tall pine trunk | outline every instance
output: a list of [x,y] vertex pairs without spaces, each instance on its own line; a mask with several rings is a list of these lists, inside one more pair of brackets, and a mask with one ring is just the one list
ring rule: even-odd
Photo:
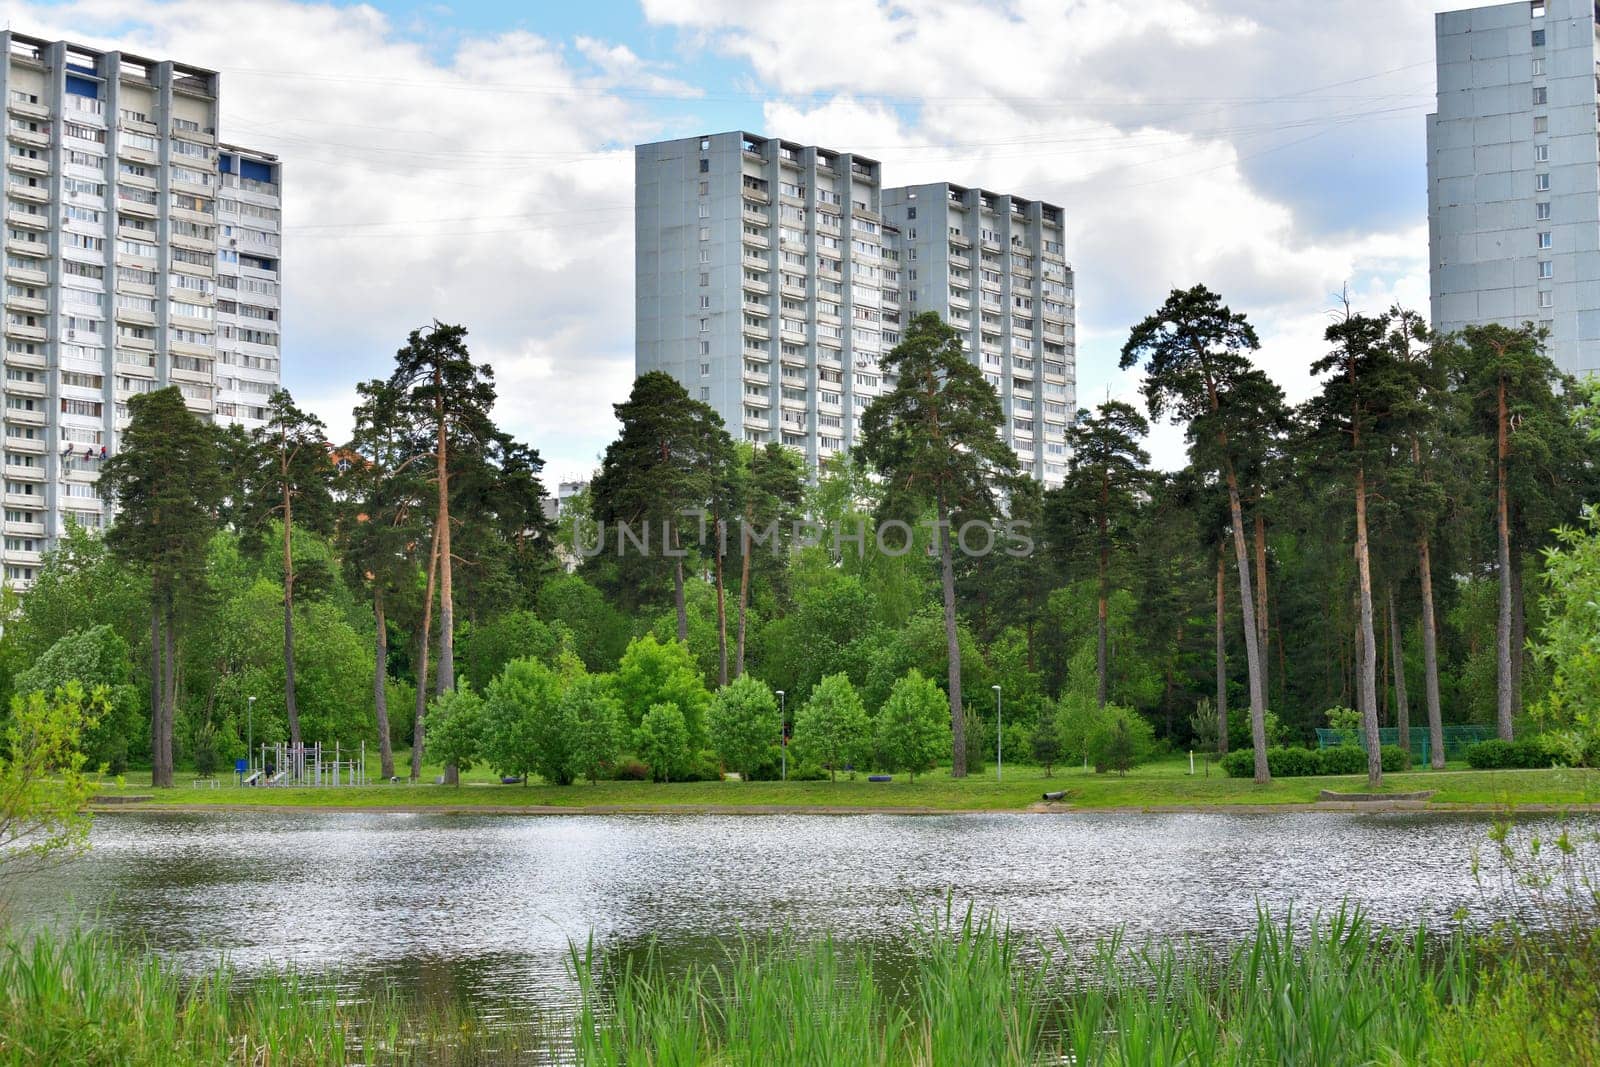
[[1496,507],[1497,529],[1497,558],[1499,574],[1499,598],[1497,628],[1497,727],[1499,739],[1512,741],[1514,707],[1511,668],[1512,594],[1507,460],[1509,451],[1506,385],[1502,376],[1497,389],[1497,427],[1496,460],[1497,494]]
[[162,610],[158,603],[152,605],[151,624],[152,669],[151,712],[152,786],[160,788],[170,788],[174,785],[171,747],[165,727],[166,676],[167,668],[166,643],[162,625]]
[[176,624],[176,610],[169,605],[163,628],[163,639],[166,662],[162,700],[161,729],[160,743],[164,768],[165,786],[173,786],[174,766],[174,727],[178,669],[175,634]]
[[453,647],[453,577],[449,498],[449,477],[446,420],[444,406],[442,371],[435,370],[435,385],[438,392],[438,411],[436,473],[438,489],[437,522],[440,608],[439,615],[440,628],[438,672],[438,691],[442,693],[455,688],[455,677]]
[[1400,747],[1407,752],[1411,752],[1409,712],[1402,630],[1396,608],[1392,584],[1388,590],[1388,626],[1390,631],[1393,669],[1397,735]]
[[1098,562],[1097,629],[1097,699],[1099,706],[1104,707],[1108,698],[1108,657],[1107,652],[1108,638],[1109,552],[1105,539],[1105,519],[1102,513],[1101,524],[1101,541]]
[[675,556],[674,569],[674,596],[677,621],[677,632],[678,640],[687,643],[688,639],[688,628],[685,593],[685,580],[679,533],[676,523],[671,523],[671,538]]
[[726,686],[729,680],[728,669],[728,656],[727,625],[723,561],[724,537],[724,523],[719,515],[715,521],[714,534],[717,543],[713,546],[719,669],[719,686]]
[[745,668],[746,621],[750,576],[750,568],[748,527],[751,520],[751,513],[748,508],[740,528],[741,569],[737,611],[737,632],[734,677],[742,676]]
[[1217,557],[1215,612],[1216,703],[1219,730],[1218,747],[1219,756],[1228,753],[1228,717],[1225,615],[1225,546],[1219,543]]
[[[1366,486],[1364,465],[1357,465],[1355,474],[1356,560],[1358,577],[1359,625],[1358,691],[1363,705],[1363,723],[1367,742],[1368,788],[1378,788],[1382,779],[1381,747],[1377,714],[1376,679],[1376,658],[1367,516]],[[1359,450],[1360,444],[1358,435],[1354,445]]]
[[1525,626],[1526,620],[1523,579],[1523,561],[1520,548],[1513,543],[1510,551],[1512,598],[1511,631],[1510,649],[1511,653],[1512,701],[1513,719],[1523,714],[1523,676],[1527,655]]
[[950,540],[950,518],[941,499],[938,510],[942,588],[948,663],[948,679],[952,726],[952,778],[963,778],[966,774],[965,724],[961,686],[961,665],[955,599],[955,587],[952,550]]
[[[1266,751],[1267,743],[1265,728],[1265,694],[1263,688],[1262,659],[1250,571],[1250,562],[1237,477],[1231,458],[1224,461],[1238,577],[1250,694],[1252,743],[1254,750],[1254,780],[1261,785],[1270,780]],[[1226,439],[1218,441],[1226,450]]]
[[286,713],[291,745],[297,747],[302,743],[296,691],[296,666],[294,640],[293,599],[295,578],[292,551],[292,498],[289,483],[286,449],[280,448],[280,469],[283,482],[283,540],[285,697]]
[[1421,589],[1425,694],[1430,738],[1430,764],[1435,769],[1443,769],[1445,765],[1444,744],[1438,674],[1437,645],[1437,633],[1431,574],[1431,556],[1429,538],[1425,533],[1419,541],[1419,569]]
[[373,601],[376,628],[375,647],[375,672],[374,693],[376,725],[378,734],[382,777],[386,780],[392,779],[395,774],[388,713],[386,684],[388,645],[386,619],[381,588],[374,588]]
[[1262,689],[1265,697],[1270,694],[1270,676],[1269,667],[1270,631],[1268,611],[1267,565],[1266,546],[1266,528],[1265,519],[1258,499],[1254,517],[1255,594],[1257,614],[1257,629],[1261,658]]
[[420,780],[424,751],[429,659],[431,649],[430,636],[433,603],[439,558],[440,540],[438,528],[436,526],[430,549],[423,619],[418,645],[417,683],[410,776],[413,781]]

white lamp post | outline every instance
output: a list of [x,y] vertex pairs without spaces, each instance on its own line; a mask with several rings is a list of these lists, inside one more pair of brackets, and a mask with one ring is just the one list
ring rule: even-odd
[[997,782],[1002,781],[1003,757],[1002,743],[1003,739],[1002,720],[1002,693],[1000,685],[996,684],[991,687],[995,694],[996,701],[997,737],[996,745],[997,749]]
[[786,696],[784,690],[777,690],[776,694],[780,702],[780,746],[781,780],[786,782],[786,757],[787,751],[786,728]]

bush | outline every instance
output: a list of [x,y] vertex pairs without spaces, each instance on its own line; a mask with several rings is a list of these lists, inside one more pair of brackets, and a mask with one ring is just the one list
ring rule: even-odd
[[638,759],[628,758],[618,762],[613,770],[612,779],[620,781],[647,781],[651,776],[650,768]]
[[1397,745],[1383,745],[1380,749],[1380,754],[1382,770],[1387,773],[1399,773],[1410,770],[1412,763],[1412,757],[1409,751]]
[[718,690],[711,700],[707,719],[711,741],[723,763],[746,780],[751,779],[764,763],[770,762],[780,738],[783,726],[778,703],[771,689],[752,675],[745,674]]
[[788,781],[816,781],[829,780],[831,772],[815,764],[803,763],[789,767]]
[[[1367,753],[1355,745],[1343,745],[1321,750],[1315,750],[1299,747],[1272,747],[1267,750],[1269,772],[1274,777],[1301,777],[1342,774],[1362,774],[1367,770]],[[1222,768],[1229,777],[1246,778],[1254,775],[1254,755],[1250,748],[1229,752],[1221,761]],[[1410,756],[1396,746],[1384,746],[1382,755],[1385,771],[1402,771],[1410,767]]]
[[714,750],[701,750],[691,761],[688,770],[683,773],[679,780],[684,781],[707,782],[721,781],[723,777],[723,764]]
[[1467,763],[1474,769],[1538,769],[1548,767],[1551,762],[1550,754],[1541,738],[1536,737],[1510,742],[1497,739],[1486,740],[1469,746],[1466,750]]
[[1317,754],[1321,775],[1347,775],[1364,774],[1367,769],[1367,752],[1355,744],[1342,744],[1319,750]]

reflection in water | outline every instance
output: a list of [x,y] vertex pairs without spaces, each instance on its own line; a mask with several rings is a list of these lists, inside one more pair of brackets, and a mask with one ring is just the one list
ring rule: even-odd
[[993,909],[1018,932],[1087,943],[1123,925],[1134,940],[1156,935],[1225,943],[1253,929],[1259,904],[1281,914],[1291,902],[1303,914],[1356,901],[1379,923],[1448,925],[1457,909],[1485,913],[1469,864],[1489,825],[1485,818],[1327,813],[893,816],[538,816],[230,811],[106,815],[98,819],[88,858],[16,888],[12,901],[26,919],[67,925],[91,916],[120,936],[141,939],[183,968],[205,970],[224,952],[243,972],[287,964],[356,984],[383,979],[420,993],[555,1006],[572,996],[564,969],[569,944],[593,936],[609,951],[640,952],[652,944],[669,966],[713,958],[729,935],[790,929],[803,938],[829,931],[846,941],[888,944],[923,912],[950,901]]

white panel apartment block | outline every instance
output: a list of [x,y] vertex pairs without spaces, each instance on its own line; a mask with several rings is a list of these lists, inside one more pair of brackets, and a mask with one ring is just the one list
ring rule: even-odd
[[[966,331],[974,360],[993,349],[1001,361],[985,371],[1006,400],[1006,434],[1032,472],[1054,485],[1061,479],[1066,418],[1073,409],[1073,275],[1063,256],[1061,210],[1055,206],[946,185],[884,190],[875,159],[737,131],[636,147],[636,372],[666,371],[717,411],[735,437],[758,444],[776,440],[803,453],[809,466],[855,444],[859,417],[871,399],[894,385],[881,371],[879,356],[899,342],[906,317],[918,310],[934,310]],[[927,239],[908,236],[920,198],[952,218],[917,228]],[[972,234],[994,232],[998,240],[964,239],[946,228],[962,226],[969,208],[949,192],[971,199]],[[997,281],[973,287],[973,249],[980,243],[981,274]],[[912,256],[917,256],[918,287],[911,285]]]
[[1600,370],[1600,122],[1596,114],[1600,89],[1594,0],[1524,0],[1436,15],[1437,111],[1427,119],[1431,300],[1433,326],[1449,333],[1470,324],[1535,322],[1550,330],[1549,353],[1560,368],[1575,375]]
[[[219,76],[210,70],[0,32],[6,116],[5,182],[0,194],[6,229],[3,410],[4,434],[4,580],[20,586],[32,581],[42,552],[64,533],[69,521],[94,529],[107,525],[111,514],[96,485],[103,460],[116,453],[130,397],[169,385],[179,386],[191,410],[208,418],[259,425],[264,398],[279,382],[279,165],[273,156],[217,145]],[[242,159],[254,182],[240,187]]]

